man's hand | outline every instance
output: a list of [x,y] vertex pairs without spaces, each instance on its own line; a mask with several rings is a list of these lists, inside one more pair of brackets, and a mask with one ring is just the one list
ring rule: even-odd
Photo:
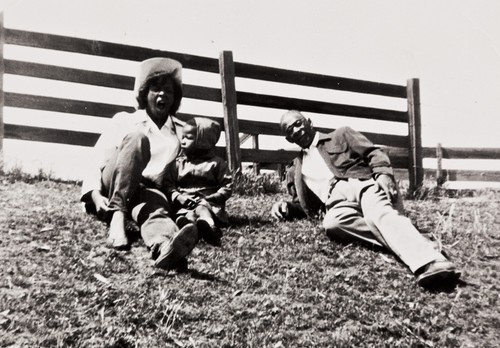
[[376,187],[377,191],[380,189],[384,191],[387,196],[387,197],[391,203],[395,203],[396,202],[398,197],[398,193],[396,183],[393,177],[393,176],[386,174],[380,174],[376,179]]
[[189,209],[193,209],[197,206],[198,202],[199,201],[195,200],[188,196],[183,194],[179,194],[175,199],[180,206]]
[[106,220],[107,215],[110,211],[109,206],[109,199],[101,194],[99,190],[93,190],[91,194],[91,197],[96,209],[96,211],[98,218],[102,220]]
[[290,212],[288,207],[288,203],[284,201],[279,201],[272,206],[271,215],[273,217],[278,220],[284,220],[289,218],[289,216]]

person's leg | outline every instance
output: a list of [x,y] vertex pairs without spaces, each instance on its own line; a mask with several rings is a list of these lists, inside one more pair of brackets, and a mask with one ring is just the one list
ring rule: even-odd
[[172,215],[170,209],[166,196],[157,189],[149,188],[141,188],[134,200],[134,206],[132,210],[132,217],[140,227],[142,237],[147,247],[150,248],[156,266],[160,268],[169,269],[175,268],[177,264],[191,252],[195,246],[198,240],[198,234],[196,226],[191,223],[185,225],[180,230],[172,219]]
[[327,212],[322,223],[327,235],[330,239],[348,242],[353,241],[362,241],[379,246],[383,245],[382,240],[373,234],[373,232],[366,223],[356,198],[356,192],[353,187],[349,184],[347,180],[341,180],[337,182],[332,190],[326,203]]
[[332,240],[336,240],[344,242],[360,241],[367,242],[374,245],[381,246],[383,245],[375,236],[367,224],[361,212],[361,210],[358,203],[353,202],[343,201],[338,203],[325,214],[323,222],[323,227],[325,228],[327,236]]
[[200,233],[200,237],[204,239],[208,243],[215,246],[220,246],[221,244],[222,233],[219,227],[216,226],[211,210],[207,207],[203,205],[198,205],[195,210],[197,216],[196,225]]
[[410,220],[395,209],[382,190],[376,190],[374,185],[366,182],[362,182],[358,180],[352,180],[351,183],[356,188],[359,193],[361,209],[366,222],[370,228],[375,234],[379,234],[389,249],[397,255],[410,269],[414,273],[422,267],[435,261],[443,261],[447,259],[438,251],[434,247],[433,243],[422,235],[414,226]]
[[141,132],[135,132],[127,135],[105,166],[102,172],[102,180],[106,195],[109,199],[109,207],[112,211],[108,237],[108,245],[118,249],[128,247],[128,240],[125,233],[125,218],[130,209],[129,205],[133,195],[137,190],[142,177],[142,173],[150,159],[150,146],[148,138]]

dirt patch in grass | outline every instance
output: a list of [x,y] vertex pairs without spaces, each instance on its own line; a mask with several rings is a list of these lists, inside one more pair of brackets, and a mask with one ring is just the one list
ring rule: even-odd
[[105,248],[106,227],[83,213],[78,203],[79,185],[48,181],[25,183],[3,179],[0,183],[0,258],[1,262],[0,301],[0,347],[339,347],[408,346],[423,347],[497,347],[500,325],[498,312],[500,252],[500,193],[489,193],[475,199],[437,197],[405,202],[408,214],[423,232],[440,241],[445,251],[463,270],[463,284],[447,292],[432,292],[419,288],[410,272],[391,255],[356,244],[331,243],[315,223],[308,221],[274,223],[268,213],[271,204],[280,195],[236,196],[231,199],[228,209],[233,224],[224,233],[222,249],[200,243],[189,259],[189,272],[180,274],[155,269],[141,240],[136,240],[129,252],[118,252]]

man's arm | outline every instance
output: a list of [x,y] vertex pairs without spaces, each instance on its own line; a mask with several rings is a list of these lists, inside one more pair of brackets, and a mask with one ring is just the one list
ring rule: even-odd
[[393,174],[393,170],[389,158],[386,153],[376,146],[361,133],[345,126],[344,136],[351,149],[362,157],[370,167],[373,173],[373,178],[375,179],[377,186],[385,192],[389,200],[394,203],[397,200],[398,192],[395,180]]
[[271,215],[275,218],[279,220],[291,220],[295,218],[303,218],[307,216],[301,206],[299,202],[294,180],[295,176],[295,166],[293,165],[288,168],[286,175],[287,190],[291,197],[292,197],[292,201],[280,200],[274,204],[271,210]]

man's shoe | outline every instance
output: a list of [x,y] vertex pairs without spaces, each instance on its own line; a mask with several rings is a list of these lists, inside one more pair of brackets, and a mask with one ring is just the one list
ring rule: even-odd
[[423,267],[421,272],[418,273],[417,277],[417,281],[420,286],[427,287],[432,287],[440,285],[452,285],[461,277],[461,272],[457,270],[453,263],[449,262],[451,261],[444,260],[432,262]]
[[212,226],[210,223],[203,219],[199,218],[196,222],[197,227],[201,238],[205,240],[209,244],[215,246],[221,246],[221,242],[222,234],[221,230],[216,226]]
[[167,270],[175,269],[178,265],[179,261],[189,255],[196,245],[198,241],[198,234],[197,227],[191,223],[184,226],[171,241],[162,243],[159,251],[159,255],[155,261],[155,266]]

